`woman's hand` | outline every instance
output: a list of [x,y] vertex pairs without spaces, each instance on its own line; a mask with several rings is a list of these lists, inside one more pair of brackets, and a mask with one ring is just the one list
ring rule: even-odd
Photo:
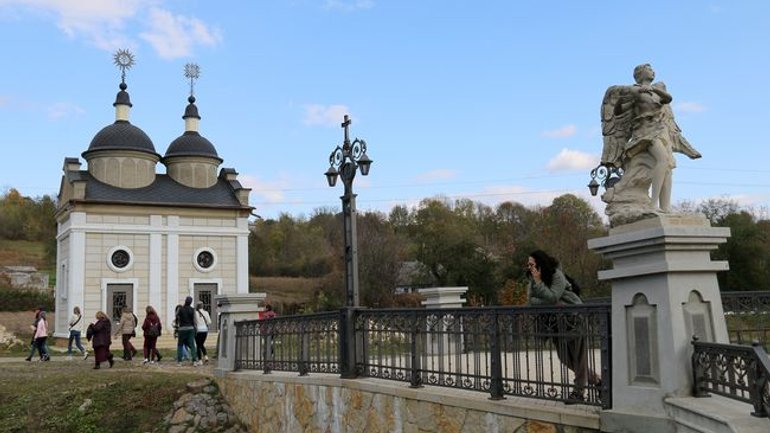
[[530,272],[531,274],[533,279],[536,283],[540,283],[542,281],[541,276],[541,272],[539,268],[535,266],[530,267]]

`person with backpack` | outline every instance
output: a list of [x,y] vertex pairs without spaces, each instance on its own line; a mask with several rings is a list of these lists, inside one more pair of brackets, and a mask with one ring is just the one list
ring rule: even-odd
[[142,326],[144,339],[143,350],[144,359],[142,364],[155,363],[155,358],[159,363],[162,357],[156,347],[158,337],[160,337],[162,333],[162,324],[160,319],[155,310],[152,306],[148,305],[146,308],[146,316]]
[[133,314],[132,309],[128,306],[124,306],[122,312],[119,323],[115,330],[115,336],[121,335],[123,348],[123,360],[130,361],[136,355],[137,351],[131,342],[130,339],[135,336],[135,329],[138,323],[137,317]]
[[197,355],[198,359],[206,363],[209,361],[206,348],[205,347],[205,343],[211,322],[210,314],[203,308],[203,303],[199,302],[196,305],[196,330],[195,343],[197,350]]
[[[551,327],[545,332],[553,335],[551,339],[555,347],[559,361],[575,374],[575,387],[565,400],[568,404],[584,401],[584,389],[587,383],[600,386],[602,378],[589,367],[586,341],[582,330],[576,330],[575,321],[554,314],[545,321]],[[529,254],[526,267],[529,280],[529,305],[575,305],[583,303],[566,276],[560,267],[558,260],[541,250],[536,250]]]
[[72,355],[73,341],[83,356],[83,360],[87,359],[89,355],[87,351],[81,343],[81,338],[84,321],[79,307],[75,306],[73,309],[73,314],[69,321],[69,331],[70,333],[68,343],[67,359],[72,360]]

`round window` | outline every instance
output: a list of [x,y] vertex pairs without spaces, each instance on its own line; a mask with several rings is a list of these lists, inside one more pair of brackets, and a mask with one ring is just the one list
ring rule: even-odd
[[214,258],[213,254],[209,251],[201,251],[197,256],[196,260],[198,264],[201,268],[207,269],[214,265]]
[[107,264],[109,268],[116,272],[123,272],[129,270],[133,264],[133,259],[131,250],[125,246],[116,246],[109,251],[107,255]]

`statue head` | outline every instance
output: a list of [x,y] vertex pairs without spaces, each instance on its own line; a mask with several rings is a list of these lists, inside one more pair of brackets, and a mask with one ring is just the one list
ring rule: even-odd
[[650,64],[642,64],[635,67],[633,73],[634,78],[636,83],[640,84],[643,80],[646,74],[649,74],[649,78],[650,82],[654,80],[655,74]]

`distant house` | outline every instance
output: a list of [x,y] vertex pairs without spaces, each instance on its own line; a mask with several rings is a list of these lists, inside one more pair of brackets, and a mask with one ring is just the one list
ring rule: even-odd
[[36,268],[32,266],[0,266],[0,275],[7,279],[12,288],[17,288],[44,291],[48,290],[49,282],[49,277],[48,273],[42,272],[38,272]]
[[396,282],[396,286],[394,292],[395,294],[416,293],[419,288],[432,287],[436,285],[436,281],[425,265],[418,261],[406,261],[401,263]]

